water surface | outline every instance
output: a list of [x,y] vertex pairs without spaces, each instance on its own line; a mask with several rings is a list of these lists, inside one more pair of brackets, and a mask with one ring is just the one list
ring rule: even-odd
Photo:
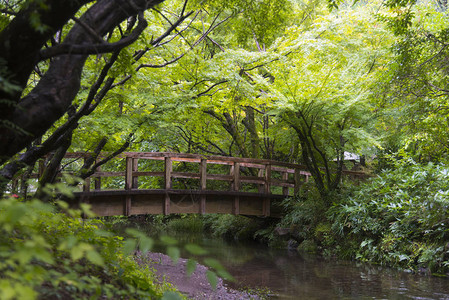
[[316,256],[302,255],[294,251],[282,250],[274,250],[259,244],[252,244],[230,243],[222,240],[200,236],[189,236],[183,235],[178,238],[182,243],[195,242],[210,251],[209,257],[217,258],[236,279],[236,283],[228,283],[233,288],[269,288],[272,292],[271,299],[449,299],[449,279],[407,273],[383,267],[345,261],[327,260]]

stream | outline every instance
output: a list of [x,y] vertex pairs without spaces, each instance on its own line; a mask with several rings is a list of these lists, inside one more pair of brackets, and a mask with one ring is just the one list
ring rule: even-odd
[[209,251],[208,257],[217,258],[235,278],[235,282],[227,283],[230,287],[238,289],[246,288],[270,290],[270,299],[449,299],[449,279],[429,276],[412,274],[378,266],[345,261],[328,260],[315,256],[299,254],[295,251],[271,249],[264,245],[258,244],[245,244],[234,242],[227,242],[221,239],[206,237],[200,234],[188,235],[184,234],[176,237],[180,243],[196,243]]

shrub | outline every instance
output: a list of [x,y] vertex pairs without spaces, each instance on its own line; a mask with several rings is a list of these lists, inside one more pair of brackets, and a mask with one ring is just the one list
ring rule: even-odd
[[407,164],[400,164],[396,169],[383,171],[379,176],[353,189],[350,197],[332,207],[328,214],[333,221],[332,227],[337,239],[355,242],[360,246],[355,251],[355,256],[360,260],[377,262],[383,264],[416,270],[420,268],[427,268],[434,272],[445,272],[449,264],[449,254],[447,242],[449,238],[449,171],[448,167],[432,164],[420,165],[408,160]]
[[[157,283],[152,271],[146,267],[138,265],[128,253],[135,250],[135,240],[126,241],[102,229],[102,222],[98,220],[87,221],[80,218],[82,212],[69,209],[65,203],[60,202],[58,207],[66,213],[57,212],[55,206],[36,200],[24,202],[10,198],[0,201],[0,288],[3,299],[84,299],[89,298],[140,299],[161,298],[165,291],[172,290],[169,285]],[[147,247],[149,239],[141,239],[141,247]],[[85,206],[83,213],[89,213]]]

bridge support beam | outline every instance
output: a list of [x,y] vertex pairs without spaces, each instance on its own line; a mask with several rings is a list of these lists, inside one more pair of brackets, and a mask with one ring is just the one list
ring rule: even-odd
[[[200,162],[200,168],[199,172],[200,176],[200,190],[202,190],[203,191],[207,189],[207,159],[202,158]],[[201,214],[205,214],[206,210],[206,196],[201,194],[200,199],[200,209],[199,213]]]
[[165,182],[165,189],[166,191],[164,199],[164,208],[163,210],[165,215],[171,214],[170,213],[170,196],[167,191],[172,188],[172,183],[171,179],[172,175],[172,162],[171,157],[165,157],[165,171],[164,169],[165,176],[164,174]]
[[239,215],[240,213],[240,198],[239,196],[235,196],[234,199],[232,209],[232,214],[235,215]]
[[[231,168],[231,172],[233,177],[232,186],[233,191],[239,192],[240,188],[240,163],[236,162],[235,161],[233,165]],[[232,212],[235,216],[236,215],[240,214],[240,200],[239,196],[235,196],[233,201],[232,208]]]
[[[265,188],[264,192],[266,195],[270,195],[271,193],[271,165],[269,164],[268,163],[265,167]],[[262,208],[264,217],[265,216],[269,216],[270,214],[270,199],[269,197],[265,197],[263,201],[263,206]]]

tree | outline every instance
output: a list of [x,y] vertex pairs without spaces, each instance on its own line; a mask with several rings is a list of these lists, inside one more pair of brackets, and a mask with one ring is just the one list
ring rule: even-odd
[[397,36],[397,41],[392,48],[394,58],[391,63],[389,69],[380,80],[379,93],[382,97],[378,100],[378,106],[382,114],[382,127],[385,134],[385,140],[393,152],[400,151],[403,155],[410,156],[419,161],[445,161],[449,150],[447,142],[449,138],[447,129],[448,121],[447,117],[449,91],[447,83],[448,71],[447,59],[449,55],[446,42],[449,32],[447,24],[447,13],[433,3],[423,3],[419,4],[390,2],[390,9],[401,13],[386,15],[382,18]]
[[308,168],[321,195],[325,196],[339,186],[344,165],[344,151],[359,153],[365,148],[371,147],[377,143],[369,133],[372,122],[370,118],[370,88],[376,76],[381,70],[388,39],[385,30],[369,16],[370,12],[369,6],[356,8],[349,8],[339,11],[317,20],[311,30],[304,32],[292,26],[284,39],[278,42],[278,50],[284,57],[272,63],[269,68],[275,80],[270,92],[277,98],[273,107],[279,118],[283,122],[295,132],[301,146],[301,160]]
[[[158,9],[154,7],[163,0],[153,1],[70,1],[68,8],[57,1],[44,1],[31,0],[15,2],[1,11],[10,17],[2,19],[3,26],[0,37],[2,43],[1,72],[3,81],[0,138],[0,164],[4,164],[25,147],[27,151],[3,167],[2,174],[7,182],[20,168],[33,165],[36,160],[46,154],[57,149],[62,154],[53,156],[57,161],[70,146],[73,134],[81,132],[78,128],[80,122],[85,125],[90,122],[85,117],[94,111],[108,94],[122,99],[115,108],[119,111],[118,115],[128,117],[128,129],[133,131],[152,117],[129,118],[124,92],[108,93],[113,89],[131,82],[136,74],[149,74],[144,70],[153,69],[160,70],[177,62],[198,45],[218,26],[234,16],[249,16],[251,6],[249,1],[234,1],[230,3],[206,3],[191,1],[187,7],[187,2],[172,1],[178,9]],[[138,110],[145,115],[161,112],[152,104],[139,100]],[[105,147],[104,136],[99,136],[92,148]],[[147,19],[158,25],[164,21],[165,29],[161,31],[159,26],[149,28]],[[108,118],[102,108],[102,114],[94,114],[98,121]],[[188,18],[188,25],[178,31],[179,25]],[[122,134],[124,146],[128,144],[127,134]],[[161,53],[172,53],[172,58],[167,59]],[[270,26],[286,20],[285,15]],[[260,34],[272,27],[258,28]],[[270,1],[276,6],[285,0]],[[26,50],[28,54],[25,60],[20,60]],[[244,23],[241,18],[233,24]],[[27,37],[23,43],[17,38]],[[260,10],[269,7],[261,4]],[[52,129],[53,124],[59,125],[56,129]],[[176,46],[172,41],[178,39]],[[56,160],[52,165],[59,165]],[[138,45],[132,49],[131,44]]]

